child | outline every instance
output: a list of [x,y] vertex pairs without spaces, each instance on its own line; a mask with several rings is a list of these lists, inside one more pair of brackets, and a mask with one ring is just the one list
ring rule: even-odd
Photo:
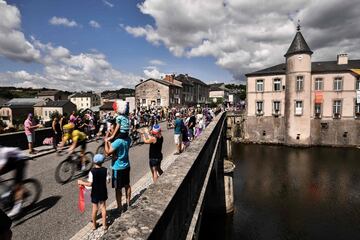
[[109,183],[110,181],[110,176],[106,168],[101,166],[104,161],[104,156],[101,154],[96,154],[93,160],[95,165],[94,166],[89,173],[89,176],[87,181],[82,180],[78,180],[78,184],[83,185],[88,187],[92,187],[91,192],[92,212],[92,216],[93,230],[97,229],[96,219],[98,208],[102,209],[101,210],[102,219],[104,230],[107,230],[108,227],[106,223],[106,201],[108,198],[106,182]]
[[128,116],[129,108],[127,102],[123,101],[115,101],[113,105],[114,111],[118,113],[118,115],[116,118],[116,126],[115,130],[112,135],[107,139],[110,141],[114,140],[117,138],[126,139],[129,137],[130,123]]

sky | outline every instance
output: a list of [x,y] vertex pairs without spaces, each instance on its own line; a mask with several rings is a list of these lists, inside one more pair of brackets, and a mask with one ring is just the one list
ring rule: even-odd
[[119,89],[126,86],[132,88],[142,79],[159,78],[165,74],[174,74],[186,73],[207,83],[221,82],[232,83],[242,83],[245,79],[244,74],[284,62],[284,55],[296,33],[296,26],[299,19],[304,37],[313,51],[313,60],[335,60],[338,53],[348,53],[351,59],[360,59],[360,5],[357,0],[274,0],[270,1],[262,0],[114,0],[0,0],[0,86],[35,87],[46,87],[74,91],[89,90],[98,91]]

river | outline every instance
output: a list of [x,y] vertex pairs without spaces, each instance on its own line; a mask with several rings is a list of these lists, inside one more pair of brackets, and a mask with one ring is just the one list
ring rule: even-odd
[[330,148],[321,147],[307,148],[296,148],[280,146],[233,144],[233,156],[236,167],[234,174],[234,214],[226,217],[212,216],[205,213],[201,227],[200,239],[293,239],[360,239],[360,149]]

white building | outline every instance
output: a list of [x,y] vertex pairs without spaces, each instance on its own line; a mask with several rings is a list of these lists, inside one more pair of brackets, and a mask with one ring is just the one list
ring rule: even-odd
[[70,101],[76,105],[77,109],[78,110],[85,109],[100,105],[101,104],[101,100],[99,95],[92,92],[79,92],[81,93],[76,93],[70,96]]

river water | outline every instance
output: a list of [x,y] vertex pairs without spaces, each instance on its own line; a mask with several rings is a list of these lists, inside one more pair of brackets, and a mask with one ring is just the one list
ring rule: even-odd
[[303,149],[280,146],[233,144],[233,156],[236,167],[234,174],[234,186],[235,210],[233,215],[225,217],[213,216],[204,213],[203,221],[201,227],[200,239],[308,239],[360,239],[360,149],[326,148],[311,148]]

